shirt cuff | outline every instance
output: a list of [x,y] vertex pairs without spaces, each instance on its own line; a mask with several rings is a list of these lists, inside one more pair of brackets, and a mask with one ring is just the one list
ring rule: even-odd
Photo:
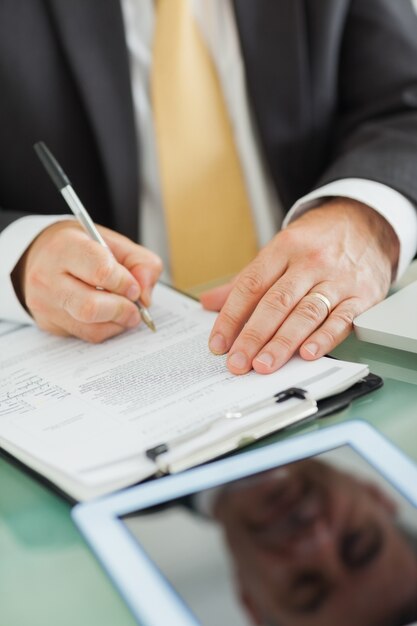
[[415,255],[417,248],[417,213],[416,206],[400,193],[388,186],[377,182],[365,179],[350,178],[333,182],[317,189],[298,200],[287,214],[283,223],[283,228],[307,211],[319,205],[322,200],[329,197],[344,197],[359,201],[371,207],[386,219],[391,225],[398,237],[400,245],[400,252],[396,280],[402,275]]
[[31,215],[19,219],[13,222],[0,233],[0,319],[25,324],[35,324],[34,320],[27,312],[21,304],[15,292],[11,278],[11,274],[17,263],[28,247],[37,236],[46,228],[54,223],[65,220],[73,219],[71,215],[55,215],[47,216]]

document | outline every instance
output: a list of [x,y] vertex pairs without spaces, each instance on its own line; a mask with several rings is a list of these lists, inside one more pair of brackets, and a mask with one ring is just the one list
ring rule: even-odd
[[[245,407],[290,387],[302,387],[317,399],[347,388],[367,373],[367,366],[324,358],[309,363],[296,356],[278,372],[266,376],[251,372],[243,376],[232,375],[226,368],[224,356],[214,356],[208,349],[208,337],[216,315],[202,310],[199,303],[162,284],[155,289],[152,312],[158,331],[152,334],[145,325],[98,345],[92,345],[73,338],[59,338],[31,326],[18,326],[0,323],[0,446],[78,500],[90,499],[140,481],[154,474],[157,466],[145,453],[151,447],[183,437],[187,440],[185,449],[193,448],[194,432],[200,446],[205,438],[219,437],[224,427],[228,436],[241,427],[236,420],[224,418],[225,413],[237,407]],[[288,410],[286,402],[269,409],[269,415]],[[254,414],[244,418],[249,428],[260,417]]]

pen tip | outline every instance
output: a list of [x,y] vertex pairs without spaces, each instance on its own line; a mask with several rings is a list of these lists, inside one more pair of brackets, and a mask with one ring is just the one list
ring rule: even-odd
[[146,322],[148,327],[154,332],[156,332],[156,327],[153,321],[149,321],[147,322]]
[[148,328],[154,332],[156,332],[156,326],[148,310],[143,305],[140,301],[138,301],[135,303],[139,310],[142,319],[148,327]]
[[156,332],[156,326],[151,316],[146,308],[142,307],[140,312],[143,320],[148,327],[148,328],[154,332]]

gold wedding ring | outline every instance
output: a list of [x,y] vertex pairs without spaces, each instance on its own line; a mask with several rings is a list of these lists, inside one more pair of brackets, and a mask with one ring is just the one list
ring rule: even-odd
[[311,291],[308,295],[316,298],[323,302],[327,309],[327,316],[330,315],[332,308],[331,303],[327,297],[321,293],[316,291],[312,292]]

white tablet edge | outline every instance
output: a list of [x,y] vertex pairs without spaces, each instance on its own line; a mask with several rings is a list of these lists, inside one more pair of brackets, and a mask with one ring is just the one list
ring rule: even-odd
[[163,584],[161,574],[130,533],[120,518],[130,513],[199,491],[209,488],[304,458],[310,457],[347,444],[362,456],[413,504],[417,506],[417,467],[404,454],[366,422],[355,420],[323,429],[294,438],[242,453],[180,474],[159,479],[149,483],[136,486],[99,500],[77,505],[72,512],[73,519],[124,598],[135,617],[147,626],[159,626],[164,623],[173,626],[199,626],[188,608],[169,584]]

